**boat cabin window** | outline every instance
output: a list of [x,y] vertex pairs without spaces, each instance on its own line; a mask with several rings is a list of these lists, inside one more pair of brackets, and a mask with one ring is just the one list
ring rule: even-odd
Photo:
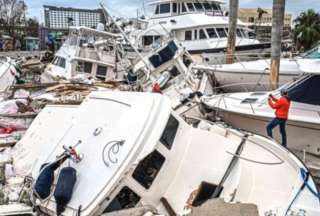
[[165,158],[156,150],[155,150],[141,161],[136,168],[132,175],[133,179],[134,179],[146,189],[149,189],[157,176],[161,168],[165,161]]
[[206,31],[207,29],[207,33],[209,37],[210,38],[218,38],[218,36],[214,28],[207,28]]
[[186,7],[184,3],[181,3],[181,12],[183,13],[187,12],[187,11]]
[[251,39],[255,39],[256,38],[256,34],[253,32],[249,31],[248,33],[248,37]]
[[177,13],[177,3],[172,3],[172,11],[173,13]]
[[185,40],[192,40],[192,31],[185,31]]
[[218,28],[216,29],[218,34],[220,38],[224,38],[227,37],[227,34],[224,28]]
[[169,13],[170,13],[170,3],[165,3],[167,4],[160,4],[160,14]]
[[159,14],[160,12],[159,5],[157,5],[155,10],[155,14]]
[[188,7],[189,12],[191,12],[195,11],[194,5],[193,4],[189,2],[190,3],[186,3],[187,5],[187,9]]
[[240,29],[236,29],[236,31],[237,37],[243,38],[241,37],[243,37],[241,33]]
[[148,46],[152,44],[153,42],[153,36],[144,36],[143,39],[143,44],[144,46]]
[[56,56],[53,61],[52,64],[62,68],[65,68],[66,66],[66,59],[58,56]]
[[194,5],[197,11],[204,11],[203,5],[201,3],[197,2],[195,3],[194,4]]
[[107,67],[105,66],[98,65],[96,74],[96,78],[103,80],[105,80],[107,73]]
[[289,98],[293,101],[294,101],[302,103],[316,105],[320,105],[320,93],[319,95],[320,89],[320,75],[314,75],[307,78],[299,83],[293,85],[293,86],[289,88]]
[[207,39],[207,37],[204,30],[202,29],[200,29],[199,34],[199,38],[202,39]]
[[91,62],[78,61],[78,63],[76,69],[77,72],[86,73],[87,73],[91,74],[93,65]]
[[206,1],[203,5],[206,11],[212,11],[212,7],[211,4],[210,4],[207,2]]
[[171,115],[170,115],[169,119],[161,137],[160,140],[161,143],[170,150],[171,149],[173,144],[179,127],[179,123],[177,119]]
[[129,187],[125,186],[125,187],[121,189],[121,190],[116,196],[110,203],[103,213],[108,213],[121,210],[133,208],[138,204],[141,198],[141,197],[137,195],[134,191],[132,191]]
[[244,38],[247,38],[248,37],[246,31],[244,29],[240,29],[241,32]]
[[194,31],[194,39],[193,37],[194,40],[198,39],[198,30],[196,28]]

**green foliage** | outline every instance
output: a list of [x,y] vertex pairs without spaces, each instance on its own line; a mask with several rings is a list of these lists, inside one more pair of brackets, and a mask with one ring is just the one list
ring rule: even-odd
[[293,31],[294,33],[294,40],[297,45],[298,50],[302,49],[307,50],[311,48],[317,44],[319,42],[320,38],[320,14],[315,12],[312,8],[307,11],[303,12],[294,20],[295,24],[295,27]]

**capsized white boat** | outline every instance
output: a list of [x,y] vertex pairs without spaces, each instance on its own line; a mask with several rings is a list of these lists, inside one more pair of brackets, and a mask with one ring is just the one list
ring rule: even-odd
[[[57,156],[64,152],[63,147],[73,146],[74,154],[80,156],[78,160],[68,160],[55,172],[55,180],[63,168],[75,169],[77,180],[73,190],[73,194],[62,215],[97,215],[135,207],[151,206],[159,213],[165,215],[184,215],[190,213],[192,206],[196,206],[212,198],[221,198],[228,202],[253,203],[257,205],[260,215],[301,215],[315,216],[320,214],[318,198],[311,191],[318,193],[312,178],[303,164],[295,155],[273,141],[260,136],[248,134],[219,125],[178,115],[171,108],[170,100],[161,94],[117,92],[92,92],[80,106],[70,107],[67,110],[70,117],[66,118],[62,115],[64,107],[60,112],[58,107],[38,116],[20,144],[20,158],[18,154],[14,163],[15,167],[29,167],[32,171],[32,178],[37,179],[42,164],[54,162]],[[49,215],[56,215],[56,201],[53,194],[40,204],[37,209]],[[54,184],[52,194],[58,185]]]
[[115,34],[110,33],[85,27],[70,27],[69,36],[55,55],[53,60],[46,68],[41,77],[41,82],[45,83],[52,82],[62,79],[69,80],[76,76],[85,78],[90,77],[94,79],[105,81],[115,77],[114,70],[116,66],[116,39],[120,36]]
[[[292,100],[287,125],[287,129],[288,147],[297,150],[305,150],[310,153],[320,155],[320,105],[319,89],[320,83],[320,78],[319,69],[320,61],[308,64],[302,65],[301,70],[306,72],[297,80],[287,84],[275,91],[269,92],[258,92],[232,93],[203,97],[202,100],[206,107],[215,110],[214,115],[220,117],[224,121],[234,127],[244,129],[262,135],[266,135],[266,126],[274,116],[274,111],[268,106],[268,97],[270,93],[279,97],[281,88],[286,88],[289,92],[289,97]],[[276,140],[280,140],[280,134],[276,131]]]
[[[254,61],[243,61],[231,64],[202,65],[195,65],[194,67],[199,69],[211,71],[214,75],[221,88],[228,92],[233,91],[233,92],[254,91],[266,91],[270,90],[270,67],[271,63],[270,59],[261,59]],[[280,64],[280,70],[279,82],[280,86],[292,81],[300,76],[303,72],[300,68],[305,65],[312,65],[317,62],[320,62],[320,48],[319,46],[308,51],[300,56],[293,58],[282,58]]]

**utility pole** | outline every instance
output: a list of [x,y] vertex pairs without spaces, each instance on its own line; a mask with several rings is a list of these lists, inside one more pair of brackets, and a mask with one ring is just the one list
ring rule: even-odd
[[232,64],[234,61],[235,50],[236,40],[236,36],[237,22],[238,16],[239,0],[230,0],[229,3],[229,24],[228,37],[227,54],[227,58],[226,60],[227,64]]
[[272,91],[278,88],[279,82],[279,71],[280,67],[281,49],[281,43],[283,32],[284,21],[285,9],[285,0],[273,0],[272,22],[272,28],[271,49],[271,71],[270,78]]

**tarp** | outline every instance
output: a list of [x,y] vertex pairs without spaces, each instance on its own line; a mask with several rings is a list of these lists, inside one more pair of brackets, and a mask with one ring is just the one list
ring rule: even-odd
[[178,49],[178,48],[174,41],[171,41],[168,45],[156,54],[150,57],[149,59],[153,66],[156,68],[169,61],[174,57]]
[[289,89],[289,98],[293,101],[315,105],[320,105],[320,75],[313,75],[298,85],[293,87],[294,88]]

